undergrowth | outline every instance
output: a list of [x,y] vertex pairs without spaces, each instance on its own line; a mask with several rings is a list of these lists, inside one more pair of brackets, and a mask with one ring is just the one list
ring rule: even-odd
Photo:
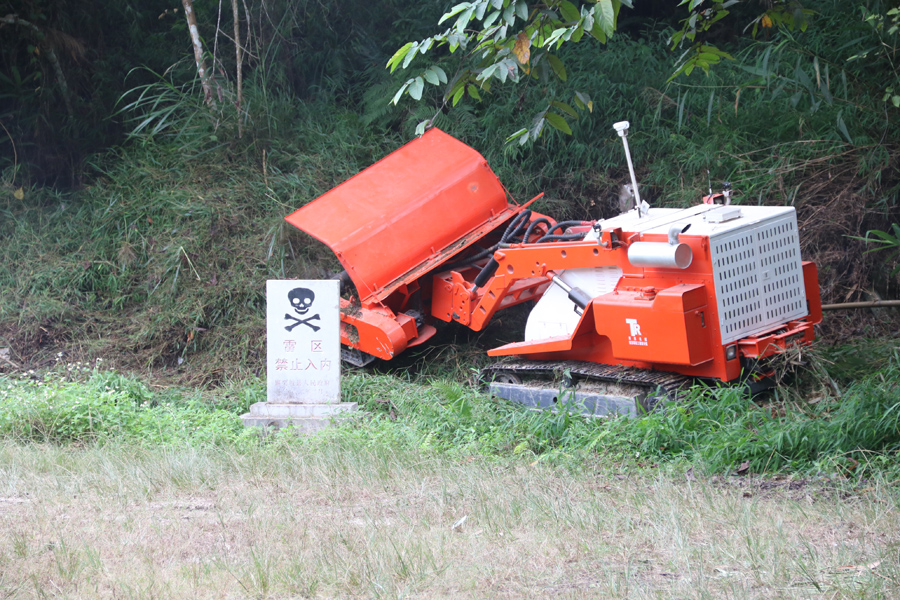
[[694,388],[689,397],[641,418],[587,418],[573,411],[535,411],[489,397],[469,386],[445,379],[397,384],[396,376],[355,373],[344,376],[343,400],[360,403],[361,412],[315,439],[298,438],[288,431],[262,438],[242,426],[239,417],[253,402],[265,399],[264,382],[250,381],[209,393],[171,389],[154,392],[138,379],[87,365],[54,369],[45,374],[0,378],[0,437],[13,441],[76,445],[118,442],[141,445],[179,444],[228,446],[240,450],[263,444],[317,444],[322,439],[341,442],[349,448],[396,448],[455,457],[479,456],[528,461],[542,460],[574,464],[592,455],[626,468],[665,465],[678,469],[690,466],[708,473],[778,473],[821,474],[860,478],[883,474],[899,476],[897,455],[900,450],[900,356],[894,351],[889,368],[861,379],[843,389],[840,398],[822,397],[818,401],[778,403],[751,399],[742,387]]
[[[408,141],[418,120],[434,115],[435,106],[404,104],[397,110],[385,109],[395,89],[378,62],[365,77],[365,91],[353,86],[354,104],[338,94],[344,84],[300,101],[261,68],[245,79],[242,135],[238,137],[236,111],[206,109],[183,68],[156,75],[145,69],[133,74],[135,88],[123,95],[118,107],[132,131],[129,144],[86,160],[89,185],[72,191],[26,186],[0,201],[0,348],[9,348],[13,360],[24,367],[47,366],[60,349],[75,357],[117,356],[117,366],[203,385],[260,373],[266,278],[324,278],[341,269],[330,250],[285,223],[284,217]],[[824,302],[897,296],[900,280],[857,238],[870,230],[888,231],[900,218],[896,126],[867,72],[854,71],[845,58],[867,42],[864,34],[844,31],[845,12],[835,5],[822,8],[822,24],[802,39],[741,44],[735,58],[706,76],[700,73],[668,83],[671,60],[666,25],[647,23],[645,32],[616,36],[602,51],[585,44],[568,49],[572,85],[593,97],[593,111],[580,116],[570,137],[551,132],[526,149],[503,142],[527,105],[564,93],[552,84],[530,84],[508,95],[498,89],[483,103],[465,100],[434,123],[481,152],[514,198],[523,201],[546,191],[534,207],[558,218],[608,218],[617,210],[619,185],[629,180],[621,144],[610,125],[625,118],[633,123],[629,138],[645,199],[656,205],[686,206],[726,179],[734,184],[736,203],[797,206],[804,257],[818,262]],[[13,192],[14,171],[0,172],[0,190]],[[856,324],[823,330],[839,341]],[[896,331],[896,319],[885,319],[876,332]]]
[[30,372],[17,377],[0,377],[0,436],[12,441],[74,445],[117,442],[154,445],[178,443],[241,446],[252,437],[235,416],[234,403],[205,401],[196,395],[186,392],[153,393],[149,387],[140,380],[96,367],[77,363],[39,375]]

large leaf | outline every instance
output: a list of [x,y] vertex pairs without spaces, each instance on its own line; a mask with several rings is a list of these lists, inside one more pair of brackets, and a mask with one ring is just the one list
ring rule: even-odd
[[552,126],[558,130],[571,136],[572,131],[566,120],[560,115],[555,113],[550,113],[548,112],[545,117],[546,121]]
[[422,76],[415,78],[412,83],[409,87],[409,93],[411,97],[415,100],[419,100],[421,99],[424,87],[424,82]]
[[515,7],[516,13],[518,17],[524,21],[527,21],[529,15],[529,11],[528,4],[526,0],[518,0]]
[[559,101],[551,101],[550,104],[564,113],[576,119],[578,118],[577,112],[569,105],[563,102]]
[[612,0],[600,0],[597,4],[595,11],[595,18],[599,17],[598,21],[602,30],[607,37],[611,37],[615,30],[615,10],[613,6]]
[[473,4],[466,2],[455,5],[449,12],[448,12],[443,15],[438,22],[438,24],[442,24],[442,23],[465,10],[469,9]]
[[560,12],[565,20],[573,22],[580,20],[581,15],[579,10],[569,0],[563,0],[559,6]]
[[567,75],[566,70],[561,60],[556,56],[551,54],[547,54],[547,59],[554,72],[561,81],[565,82],[567,79]]
[[409,42],[397,50],[388,62],[386,66],[390,68],[390,72],[393,73],[410,50],[413,46],[414,42]]

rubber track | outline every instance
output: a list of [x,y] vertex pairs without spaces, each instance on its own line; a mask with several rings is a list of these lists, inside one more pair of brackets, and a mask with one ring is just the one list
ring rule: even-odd
[[695,378],[675,373],[579,361],[531,361],[523,360],[497,363],[481,369],[482,381],[488,383],[497,375],[503,373],[538,375],[548,376],[548,381],[552,381],[553,376],[559,376],[566,372],[589,380],[643,387],[650,391],[660,390],[673,399],[696,383]]

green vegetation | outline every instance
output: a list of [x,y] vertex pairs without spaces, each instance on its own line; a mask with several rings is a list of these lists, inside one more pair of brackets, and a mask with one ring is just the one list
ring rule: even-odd
[[[818,263],[824,303],[897,297],[896,223],[900,222],[899,133],[889,83],[897,80],[895,14],[878,2],[808,2],[810,27],[761,28],[757,39],[741,34],[752,8],[697,28],[691,43],[713,43],[734,58],[669,79],[677,65],[670,38],[686,26],[678,11],[649,16],[640,5],[619,11],[617,33],[603,46],[580,44],[553,48],[566,68],[565,83],[555,68],[504,93],[479,89],[461,96],[451,68],[446,71],[448,90],[416,84],[417,102],[396,93],[415,77],[444,82],[419,53],[396,61],[397,78],[384,67],[403,42],[426,38],[446,7],[436,2],[249,3],[248,49],[239,111],[235,59],[219,34],[234,25],[210,6],[197,8],[202,37],[218,63],[216,106],[205,104],[195,77],[186,25],[165,3],[102,13],[101,19],[36,2],[18,17],[39,28],[5,22],[0,106],[0,341],[4,354],[0,430],[6,440],[72,445],[194,444],[246,449],[259,441],[243,433],[236,416],[263,393],[258,379],[264,354],[264,287],[266,278],[322,278],[338,269],[332,254],[285,223],[283,217],[405,143],[425,119],[480,150],[518,201],[547,192],[534,208],[561,218],[599,218],[615,213],[619,186],[627,181],[621,146],[610,125],[626,118],[643,194],[654,205],[686,206],[725,180],[733,182],[737,203],[795,205],[801,225],[804,257]],[[360,402],[369,414],[334,434],[350,444],[394,444],[444,455],[522,456],[549,462],[609,457],[629,467],[656,462],[720,473],[740,468],[756,473],[895,474],[898,443],[896,312],[881,310],[828,316],[819,334],[824,342],[804,354],[795,381],[767,396],[751,400],[737,390],[698,391],[686,404],[639,420],[586,421],[567,414],[533,414],[489,399],[465,383],[484,357],[479,342],[457,340],[437,347],[441,360],[412,359],[389,374],[351,373],[344,380],[346,399]],[[583,91],[586,110],[567,122],[571,135],[548,129],[530,146],[505,141],[537,105],[565,112],[566,90]],[[75,114],[70,114],[47,57],[53,48],[68,81]],[[117,53],[64,36],[79,28],[103,33]],[[66,362],[91,364],[91,372],[73,379],[57,362],[60,352]],[[500,76],[469,65],[472,83]],[[889,252],[867,254],[866,231]],[[114,370],[92,372],[99,356]],[[481,339],[519,334],[510,327]]]
[[0,403],[4,407],[0,417],[0,435],[8,440],[66,445],[125,443],[154,445],[178,443],[239,446],[242,438],[248,434],[235,417],[235,406],[245,406],[245,401],[204,402],[194,397],[169,394],[162,400],[140,380],[76,363],[38,377],[29,372],[18,379],[0,378]]
[[[753,401],[742,388],[694,389],[689,398],[639,419],[613,418],[589,419],[567,412],[528,411],[447,378],[410,381],[398,386],[397,376],[355,373],[344,376],[344,401],[358,402],[363,412],[327,435],[361,447],[388,447],[451,457],[478,455],[494,459],[516,456],[573,465],[596,456],[628,468],[665,463],[676,469],[691,467],[710,474],[727,472],[825,474],[853,477],[900,476],[896,455],[900,450],[900,414],[896,390],[900,388],[900,357],[894,349],[886,368],[845,385],[838,398]],[[204,392],[175,388],[154,393],[139,379],[77,364],[57,368],[40,377],[30,373],[18,378],[0,378],[0,438],[18,442],[49,442],[54,444],[213,445],[241,450],[268,443],[242,428],[238,417],[254,402],[264,400],[264,383],[252,380]],[[290,444],[304,444],[289,434],[274,439]],[[784,387],[781,394],[797,393],[798,388]]]

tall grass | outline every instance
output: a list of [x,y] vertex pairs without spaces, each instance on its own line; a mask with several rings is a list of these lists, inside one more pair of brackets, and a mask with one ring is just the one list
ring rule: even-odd
[[240,447],[249,433],[244,430],[228,402],[208,403],[190,394],[170,393],[161,398],[140,381],[113,372],[75,363],[40,376],[29,374],[19,378],[0,377],[0,437],[20,443],[30,442],[69,445],[123,443],[156,445],[178,443]]
[[[285,224],[283,217],[391,150],[391,139],[358,130],[352,114],[304,104],[289,107],[277,140],[268,139],[268,129],[248,127],[242,147],[233,149],[211,138],[209,120],[195,115],[204,108],[183,104],[165,115],[167,126],[146,138],[145,142],[94,161],[95,184],[82,192],[65,194],[48,189],[27,190],[24,200],[8,202],[0,226],[0,236],[9,241],[1,246],[0,345],[15,348],[22,362],[48,361],[60,348],[92,357],[119,356],[119,365],[145,369],[178,368],[196,381],[219,381],[254,372],[263,348],[264,281],[269,278],[322,278],[338,268],[334,257]],[[200,136],[185,149],[184,136]],[[201,135],[189,124],[203,123]],[[204,356],[203,365],[191,356]]]
[[[472,456],[513,457],[577,463],[598,456],[630,465],[667,462],[679,469],[690,465],[705,472],[822,473],[863,477],[876,473],[897,473],[900,448],[900,370],[895,356],[891,367],[844,387],[840,398],[822,396],[816,401],[777,402],[753,400],[740,388],[693,389],[689,397],[639,419],[582,417],[579,413],[536,411],[488,397],[479,391],[450,380],[408,381],[400,386],[393,375],[350,374],[344,377],[343,400],[358,402],[364,412],[327,434],[364,447],[388,446],[452,457]],[[265,399],[263,382],[236,383],[208,392],[169,390],[153,392],[139,380],[92,367],[69,365],[38,377],[0,378],[0,437],[13,440],[74,444],[121,442],[143,444],[214,444],[242,449],[256,437],[243,429],[238,418],[253,402]]]

